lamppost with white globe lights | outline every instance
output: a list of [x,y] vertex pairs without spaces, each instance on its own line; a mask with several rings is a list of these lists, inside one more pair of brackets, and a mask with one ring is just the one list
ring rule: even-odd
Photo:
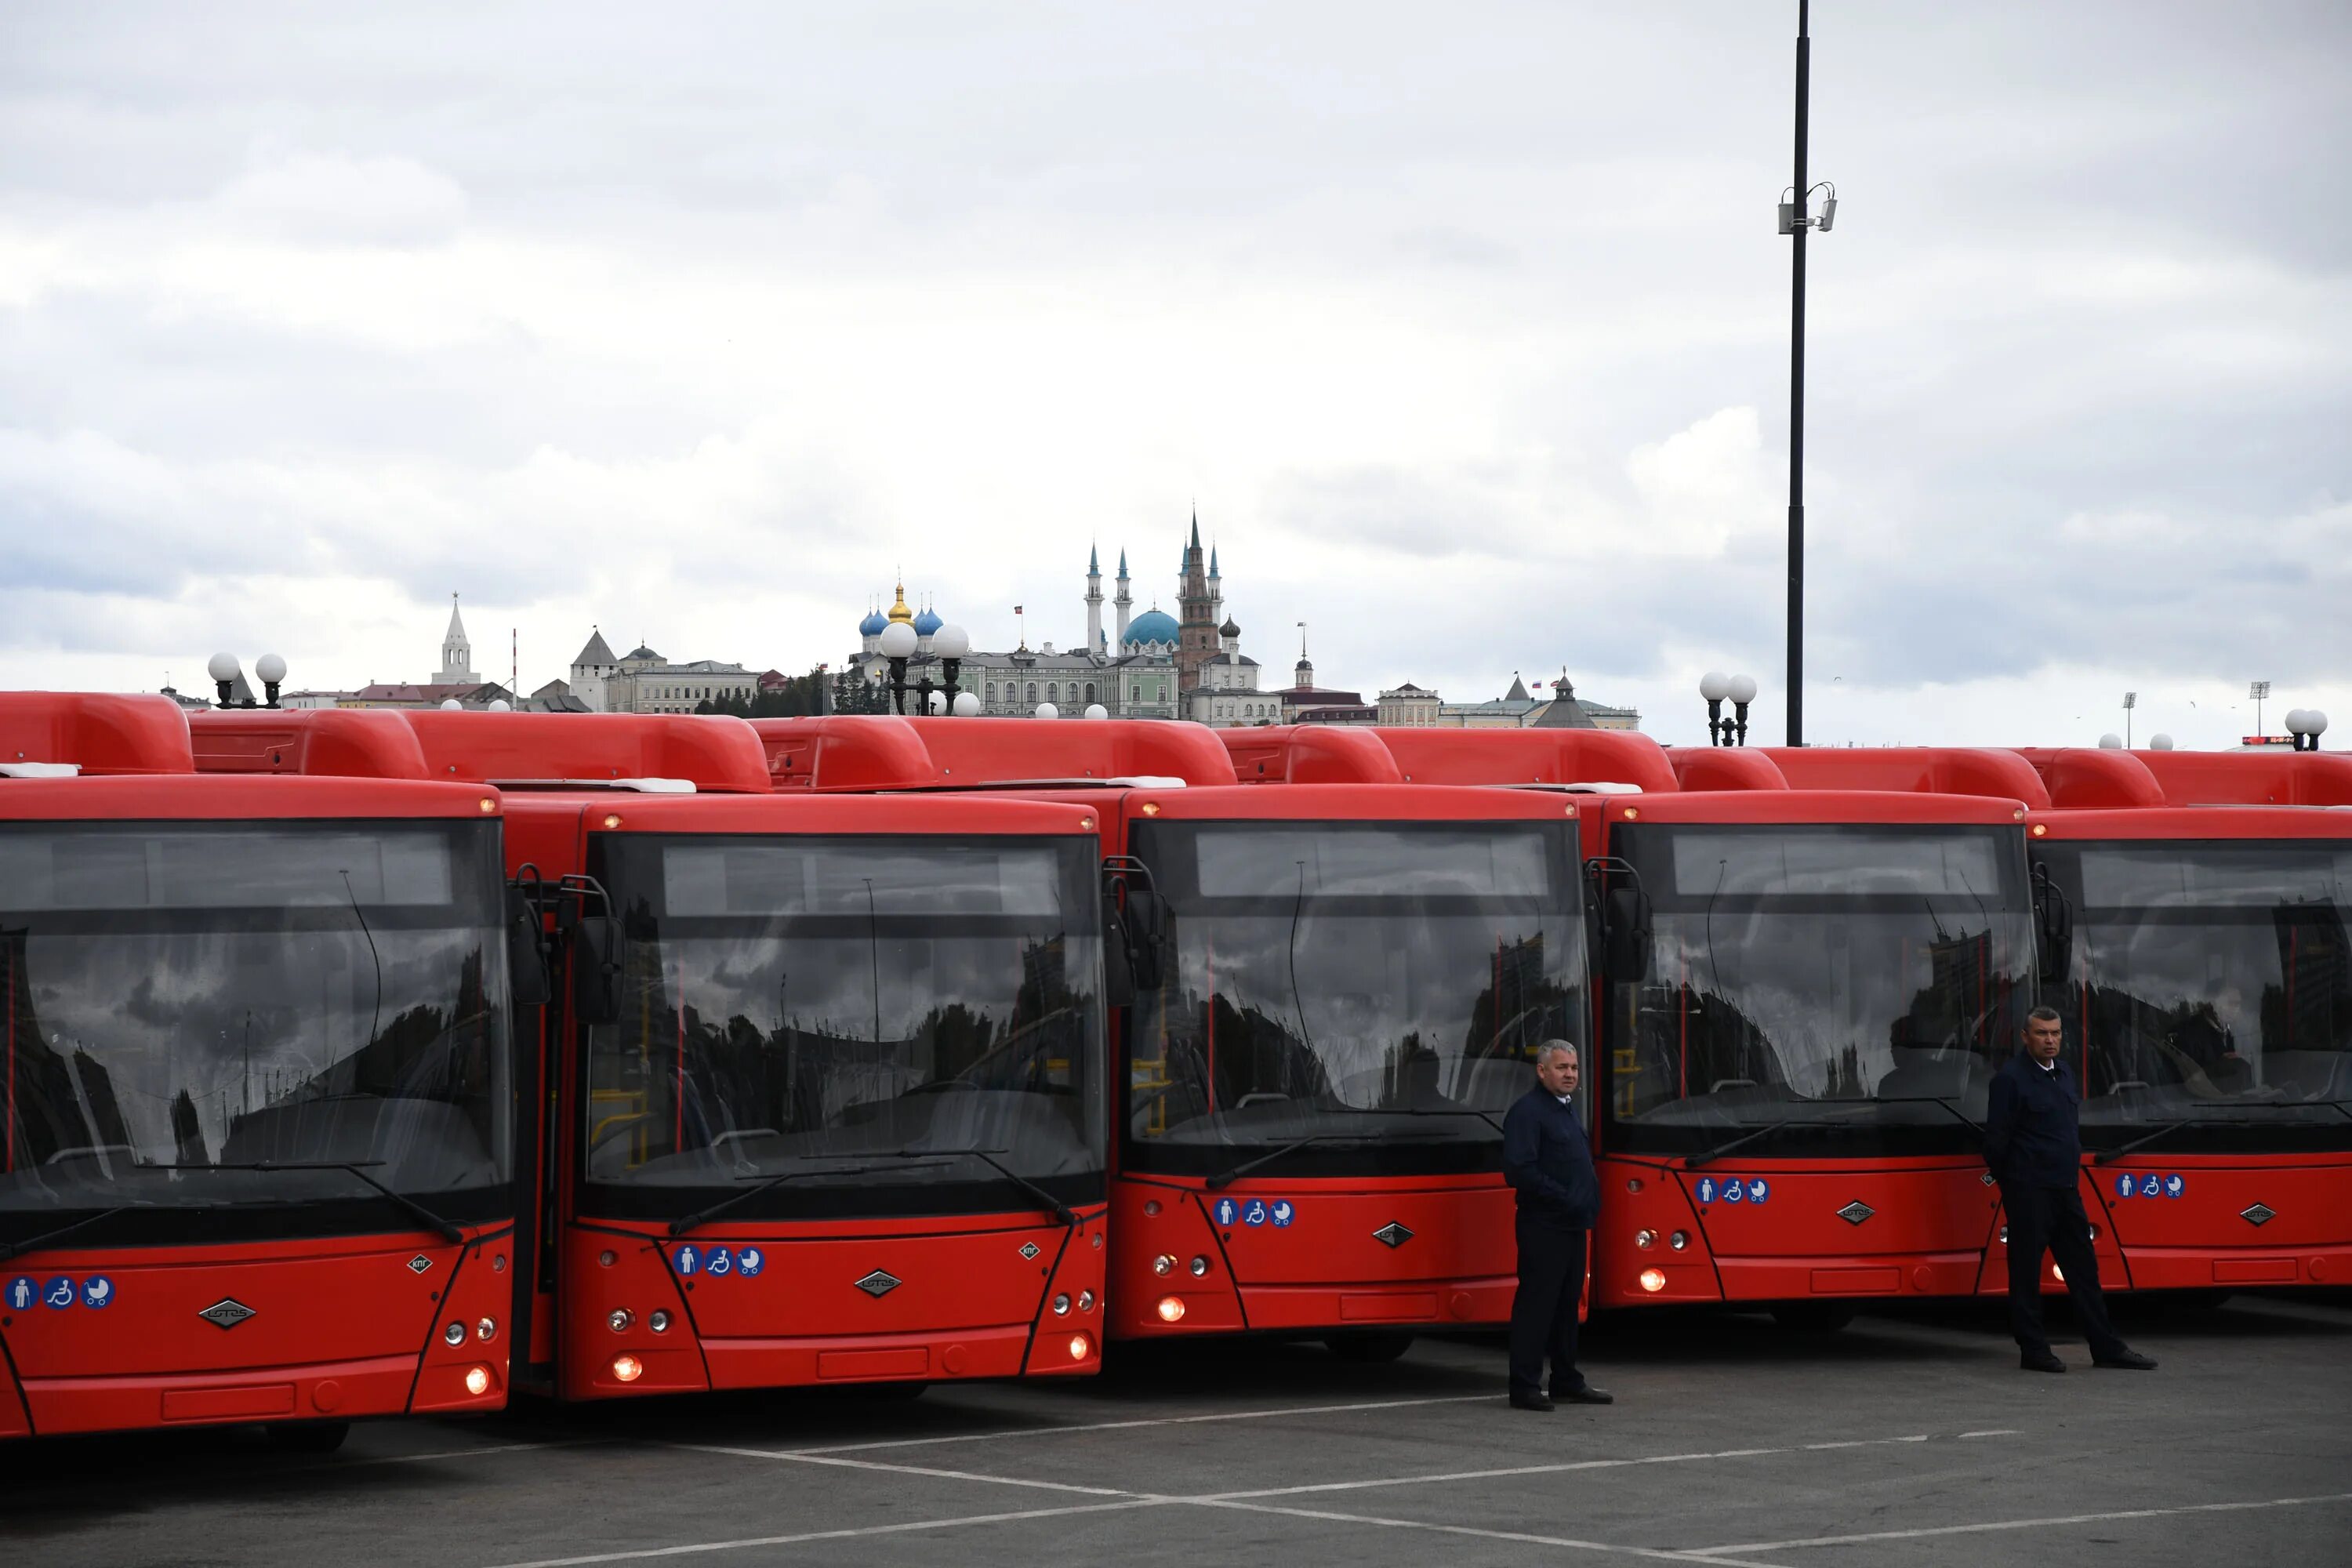
[[[878,647],[888,665],[888,685],[894,711],[904,715],[909,693],[917,697],[916,714],[977,713],[980,704],[976,695],[958,691],[961,661],[971,648],[969,634],[958,625],[942,625],[931,635],[929,653],[918,655],[919,637],[912,624],[893,621],[878,635]],[[915,665],[919,679],[908,681],[909,665]],[[934,662],[942,679],[933,680]]]
[[2319,750],[2319,737],[2327,728],[2328,719],[2324,710],[2314,709],[2295,709],[2290,710],[2284,722],[2292,739],[2293,749],[2298,752],[2315,752]]
[[230,653],[218,652],[208,660],[207,670],[217,689],[217,707],[223,709],[276,709],[279,707],[279,690],[288,670],[285,659],[275,654],[266,654],[257,658],[254,671],[265,687],[266,700],[257,701],[250,696],[236,700],[232,692],[241,675],[240,662]]
[[[1702,676],[1698,691],[1707,705],[1710,744],[1717,746],[1744,746],[1748,735],[1748,710],[1759,693],[1759,684],[1753,677],[1743,675],[1733,676],[1711,670]],[[1728,699],[1734,705],[1734,718],[1726,720],[1722,714],[1722,703]]]

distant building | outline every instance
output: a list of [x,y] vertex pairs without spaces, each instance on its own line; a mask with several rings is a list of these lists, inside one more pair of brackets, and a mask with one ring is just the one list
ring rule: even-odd
[[1440,723],[1441,699],[1435,691],[1424,689],[1410,681],[1396,688],[1381,691],[1377,700],[1378,721],[1382,727],[1433,727]]
[[1576,699],[1572,683],[1564,675],[1551,683],[1553,694],[1549,699],[1533,696],[1517,675],[1503,698],[1473,703],[1440,703],[1435,722],[1440,727],[1470,728],[1581,728],[1638,730],[1641,717],[1638,710]]
[[766,677],[733,663],[705,659],[675,664],[643,644],[626,655],[616,658],[598,628],[592,628],[592,635],[572,663],[563,694],[580,706],[563,710],[654,713],[692,713],[702,702],[720,699],[749,700],[761,688]]
[[1360,691],[1321,688],[1316,681],[1314,667],[1307,654],[1305,637],[1302,631],[1300,658],[1294,668],[1294,685],[1273,694],[1280,700],[1283,722],[1302,723],[1374,724],[1379,717],[1377,706],[1365,703]]
[[284,706],[407,709],[435,709],[454,699],[464,709],[486,710],[492,701],[514,702],[513,693],[498,682],[482,680],[471,668],[471,648],[453,593],[453,611],[440,647],[441,665],[430,680],[422,682],[372,682],[352,692],[304,692],[281,700]]

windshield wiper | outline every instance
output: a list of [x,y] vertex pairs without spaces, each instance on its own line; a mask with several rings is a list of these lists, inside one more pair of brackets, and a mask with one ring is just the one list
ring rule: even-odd
[[66,1237],[134,1208],[159,1206],[146,1204],[125,1204],[116,1205],[20,1242],[10,1244],[0,1244],[0,1262],[15,1258],[46,1247]]
[[291,1162],[262,1161],[236,1163],[163,1164],[147,1168],[169,1171],[236,1171],[267,1173],[316,1171],[338,1171],[347,1173],[373,1188],[453,1245],[463,1244],[466,1236],[458,1226],[418,1201],[369,1175],[368,1169],[386,1163],[381,1160],[365,1162]]
[[1001,1152],[976,1148],[958,1148],[950,1150],[913,1149],[892,1152],[895,1157],[937,1156],[940,1157],[969,1156],[980,1159],[992,1168],[1006,1181],[1037,1200],[1043,1208],[1067,1227],[1076,1228],[1079,1223],[1076,1214],[1039,1183],[1020,1173],[995,1157]]
[[[862,1174],[895,1167],[870,1164],[820,1171],[799,1170],[783,1172],[766,1177],[757,1185],[733,1194],[704,1209],[672,1220],[667,1228],[672,1237],[681,1237],[707,1223],[722,1213],[792,1181],[821,1177]],[[843,1156],[814,1155],[807,1158],[839,1158]]]
[[[2128,1143],[2095,1154],[2094,1165],[2105,1165],[2183,1129],[2202,1125],[2247,1124],[2239,1119],[2201,1115],[2177,1120],[2158,1127]],[[2300,1109],[2305,1107],[2327,1107],[2352,1120],[2352,1110],[2345,1100],[2326,1100],[2264,1102],[2260,1109]],[[2249,1105],[2239,1109],[2254,1109]]]
[[1485,1121],[1498,1133],[1503,1132],[1502,1123],[1491,1112],[1473,1108],[1431,1108],[1381,1107],[1365,1110],[1361,1114],[1394,1115],[1418,1117],[1475,1117]]
[[1923,1097],[1896,1097],[1874,1100],[1873,1104],[1931,1104],[1940,1108],[1980,1136],[1986,1131],[1982,1125],[1964,1113],[1949,1100],[1942,1097],[1927,1096]]
[[1683,1166],[1686,1169],[1699,1168],[1725,1155],[1787,1128],[1801,1125],[1822,1127],[1851,1125],[1850,1121],[1821,1120],[1804,1116],[1793,1116],[1781,1119],[1748,1131],[1701,1152],[1685,1157]]
[[1311,1145],[1345,1142],[1358,1144],[1379,1142],[1377,1138],[1364,1134],[1327,1131],[1308,1134],[1208,1177],[1204,1184],[1208,1190],[1220,1190],[1248,1173]]

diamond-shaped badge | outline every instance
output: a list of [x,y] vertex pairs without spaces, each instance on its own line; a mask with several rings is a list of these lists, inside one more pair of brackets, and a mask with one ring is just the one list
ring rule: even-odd
[[2241,1212],[2241,1217],[2258,1227],[2263,1225],[2275,1216],[2274,1212],[2265,1205],[2258,1202]]
[[1854,1200],[1836,1211],[1838,1216],[1855,1226],[1863,1224],[1876,1212],[1860,1200]]
[[1033,1260],[1040,1255],[1041,1249],[1035,1242],[1026,1242],[1018,1249],[1023,1259]]
[[196,1314],[225,1331],[233,1329],[257,1314],[256,1310],[231,1298],[225,1298]]
[[412,1272],[420,1276],[431,1268],[431,1259],[421,1254],[409,1258],[406,1266]]
[[1413,1237],[1414,1233],[1399,1223],[1391,1222],[1372,1233],[1375,1238],[1392,1249],[1400,1247]]
[[856,1287],[877,1300],[898,1287],[903,1281],[885,1271],[878,1268],[855,1282]]

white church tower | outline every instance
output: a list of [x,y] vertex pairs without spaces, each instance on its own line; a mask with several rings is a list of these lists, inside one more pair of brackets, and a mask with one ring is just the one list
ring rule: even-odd
[[442,647],[442,666],[434,678],[435,684],[450,685],[471,685],[479,683],[470,663],[470,645],[457,608],[457,596],[454,592],[452,614]]
[[1085,652],[1090,657],[1098,656],[1104,652],[1102,631],[1102,609],[1104,599],[1097,552],[1090,547],[1089,563],[1087,577],[1087,593],[1085,596],[1087,621]]

